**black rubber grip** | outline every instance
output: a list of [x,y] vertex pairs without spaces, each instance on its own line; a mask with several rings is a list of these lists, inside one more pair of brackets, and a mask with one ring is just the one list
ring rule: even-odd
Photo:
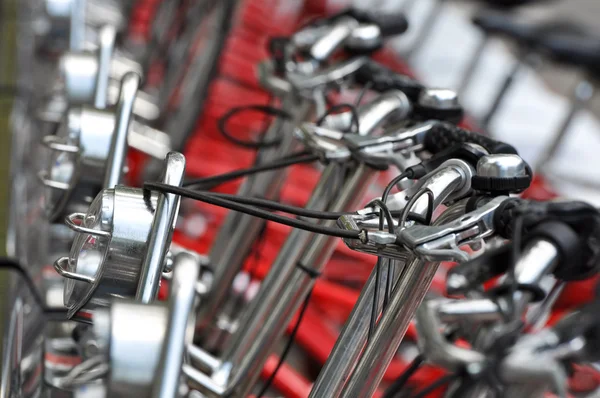
[[439,152],[449,147],[464,143],[470,143],[477,144],[485,148],[491,154],[518,154],[517,150],[512,146],[506,143],[494,140],[478,133],[463,129],[450,123],[445,122],[441,122],[434,125],[426,134],[424,140],[424,145],[425,149],[434,154]]
[[360,23],[370,24],[374,24],[378,26],[383,37],[395,36],[408,31],[409,23],[404,13],[394,13],[388,14],[353,8],[349,8],[324,18],[319,18],[304,26],[322,26],[334,22],[343,17],[349,17],[353,18]]
[[368,83],[371,84],[371,89],[378,92],[383,92],[395,89],[404,92],[411,101],[416,102],[424,86],[414,79],[404,75],[399,74],[380,64],[374,61],[370,61],[357,70],[355,77],[355,81],[359,84],[364,85]]
[[352,10],[351,16],[361,23],[369,23],[377,25],[381,29],[382,36],[386,37],[399,35],[407,31],[409,24],[407,19],[403,13],[396,13],[386,14],[379,12],[372,12],[365,10]]
[[436,109],[431,107],[427,107],[423,106],[418,103],[414,103],[413,108],[413,112],[412,116],[415,121],[420,121],[435,120],[446,121],[454,124],[458,124],[462,121],[464,114],[464,110],[460,107],[452,109]]

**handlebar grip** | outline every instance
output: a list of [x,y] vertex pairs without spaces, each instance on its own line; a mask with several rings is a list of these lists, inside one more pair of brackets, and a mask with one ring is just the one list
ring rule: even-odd
[[365,23],[370,23],[378,26],[381,32],[382,36],[386,37],[399,35],[407,31],[409,24],[407,19],[404,13],[398,13],[386,14],[379,12],[373,12],[365,10],[353,10],[352,15],[358,22]]
[[445,121],[454,124],[460,123],[464,116],[464,112],[463,108],[459,106],[451,108],[437,108],[421,104],[418,101],[413,104],[413,114],[412,116],[415,121],[423,121],[434,120]]
[[486,137],[478,133],[466,130],[447,122],[438,122],[426,134],[424,138],[424,148],[434,154],[454,145],[465,143],[470,143],[477,144],[485,148],[491,154],[518,154],[517,150],[509,144]]
[[423,85],[411,78],[397,73],[374,61],[369,61],[356,72],[355,77],[356,82],[363,85],[367,84],[371,84],[371,89],[381,93],[391,90],[398,90],[403,92],[413,102],[417,101],[420,93],[423,89]]

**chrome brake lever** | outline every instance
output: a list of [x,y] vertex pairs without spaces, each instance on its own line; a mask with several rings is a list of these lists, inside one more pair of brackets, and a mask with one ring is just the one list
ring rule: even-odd
[[[353,150],[346,141],[348,137],[360,137],[369,135],[382,124],[392,120],[404,119],[409,113],[411,109],[411,105],[405,94],[399,91],[391,90],[381,95],[370,102],[360,106],[356,112],[358,131],[345,133],[330,127],[331,123],[339,128],[341,120],[346,123],[344,127],[353,127],[352,122],[345,122],[346,119],[334,114],[332,118],[325,118],[324,123],[327,127],[320,126],[310,123],[305,123],[296,128],[295,133],[296,137],[308,147],[325,159],[347,159],[351,157]],[[393,146],[386,146],[364,147],[358,148],[364,156],[381,159],[389,157],[399,150],[407,150],[413,143],[413,132],[407,132],[402,140],[398,139]]]
[[470,256],[458,247],[488,237],[495,232],[494,219],[494,213],[504,201],[509,198],[505,196],[500,196],[493,199],[478,209],[467,214],[458,220],[444,225],[436,226],[416,225],[412,227],[403,229],[398,235],[398,240],[408,248],[430,261],[442,261],[446,260],[465,261],[469,260]]
[[286,77],[293,88],[301,91],[308,90],[312,90],[320,86],[327,86],[332,84],[336,84],[354,73],[368,62],[370,58],[363,56],[361,56],[338,63],[326,68],[324,68],[313,74],[308,75],[294,72],[287,72]]
[[[410,212],[424,216],[442,204],[462,197],[471,190],[471,178],[474,173],[473,167],[464,161],[456,159],[450,159],[437,169],[423,178],[411,188],[397,194],[398,198],[387,202],[389,210],[393,211],[404,210],[412,197],[425,190],[431,192],[433,199],[433,206],[425,194],[412,203]],[[392,233],[388,232],[387,223],[384,222],[384,230],[379,230],[379,210],[374,207],[369,207],[351,215],[346,215],[339,218],[337,224],[341,228],[363,232],[363,239],[344,239],[345,244],[351,249],[376,255],[398,259],[404,259],[408,253],[407,249],[402,243],[398,232]],[[394,231],[400,226],[394,220]],[[416,226],[409,226],[406,230],[418,227]],[[409,221],[404,225],[411,225]]]

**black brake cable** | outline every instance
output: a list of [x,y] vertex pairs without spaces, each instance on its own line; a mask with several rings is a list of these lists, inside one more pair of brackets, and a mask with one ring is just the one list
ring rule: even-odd
[[454,380],[458,375],[454,373],[450,373],[437,379],[437,380],[421,390],[415,394],[412,398],[425,398],[434,391],[449,383]]
[[[375,267],[375,279],[371,317],[368,330],[367,341],[368,342],[374,332],[377,321],[378,314],[379,288],[381,281],[381,274],[382,260],[381,256],[378,256]],[[393,218],[386,204],[382,200],[376,199],[369,203],[380,208],[379,226],[379,230],[383,230],[384,226],[383,224],[384,218],[384,214],[388,225],[388,232],[393,234],[394,232]]]
[[[352,132],[357,133],[359,132],[359,117],[357,109],[355,105],[350,103],[340,103],[330,107],[327,111],[323,113],[315,123],[317,126],[321,126],[325,121],[327,117],[332,115],[334,112],[339,111],[345,109],[349,110],[351,114],[351,123],[344,132],[348,133]],[[352,130],[354,126],[354,131]]]
[[309,302],[313,292],[313,288],[312,286],[304,300],[301,308],[299,312],[298,317],[293,329],[290,334],[287,342],[281,354],[278,362],[275,368],[267,380],[263,385],[260,391],[256,396],[258,398],[262,398],[268,390],[273,382],[279,370],[285,361],[285,359],[292,347],[296,336],[302,321],[304,315],[308,307]]
[[198,186],[204,189],[210,189],[227,182],[240,178],[262,172],[270,171],[294,165],[313,162],[321,158],[317,155],[311,154],[305,151],[302,151],[293,153],[283,158],[276,159],[268,163],[258,164],[248,168],[235,170],[225,173],[213,176],[190,180],[185,182],[182,186],[189,187],[194,187]]
[[425,358],[423,354],[418,354],[409,365],[386,389],[383,394],[382,398],[393,398],[397,396],[402,390],[412,376],[421,366],[425,362]]
[[[412,172],[404,172],[393,179],[385,188],[382,195],[381,200],[376,200],[370,203],[380,208],[379,219],[379,230],[383,230],[385,217],[388,225],[388,232],[392,234],[394,233],[393,219],[392,214],[388,208],[386,203],[389,195],[394,186],[404,179],[412,176]],[[378,313],[379,291],[381,280],[381,268],[382,264],[381,257],[378,255],[375,272],[376,272],[372,308],[367,340],[368,342],[374,331],[377,320]],[[392,263],[388,259],[387,268],[387,275],[382,312],[384,311],[387,306],[393,285],[392,270]],[[402,210],[401,214],[405,213]]]
[[[385,188],[381,197],[381,201],[385,204],[387,204],[387,200],[392,189],[403,180],[407,178],[411,179],[414,173],[411,171],[405,171],[391,180]],[[387,267],[387,271],[388,277],[386,281],[386,285],[383,308],[384,310],[387,306],[393,285],[393,279],[392,275],[393,265],[391,261],[388,261]],[[380,213],[380,225],[384,216]]]
[[249,197],[222,193],[208,192],[203,192],[203,193],[244,204],[263,208],[275,211],[280,211],[302,217],[324,220],[336,220],[343,216],[347,215],[356,214],[351,212],[340,212],[320,211],[308,209],[291,205],[284,204],[279,202],[261,198]]
[[318,225],[313,223],[298,219],[294,219],[276,214],[251,206],[246,205],[230,200],[218,197],[210,193],[199,192],[183,188],[160,183],[151,182],[144,183],[145,190],[174,194],[240,212],[267,220],[272,221],[295,228],[301,229],[306,231],[335,237],[351,239],[361,239],[363,232],[346,230]]
[[257,111],[287,120],[292,119],[292,115],[285,110],[268,105],[261,105],[255,104],[253,105],[246,105],[232,108],[217,120],[217,129],[227,140],[241,147],[249,149],[259,149],[273,147],[279,145],[281,142],[281,138],[276,138],[266,141],[262,138],[258,141],[253,141],[245,140],[235,137],[227,128],[227,122],[234,116],[243,111]]
[[359,93],[355,102],[355,106],[357,107],[360,106],[362,101],[364,97],[368,91],[373,85],[373,83],[372,81],[368,81],[363,87]]

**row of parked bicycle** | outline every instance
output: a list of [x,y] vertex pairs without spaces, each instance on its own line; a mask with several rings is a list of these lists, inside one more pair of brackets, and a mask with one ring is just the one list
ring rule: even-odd
[[[530,189],[544,169],[531,167],[511,144],[482,133],[468,122],[455,90],[424,85],[386,42],[410,29],[413,22],[404,15],[412,2],[392,13],[356,6],[329,12],[328,1],[260,0],[119,1],[73,0],[31,0],[20,12],[46,25],[20,23],[34,45],[20,51],[19,59],[34,65],[23,69],[14,112],[12,234],[11,257],[0,261],[5,269],[14,271],[4,298],[7,308],[3,341],[3,384],[10,396],[179,397],[435,397],[538,397],[593,393],[599,384],[596,281],[599,264],[600,213],[593,205]],[[476,20],[489,35],[504,33],[567,58],[586,52],[540,29],[522,26],[493,13]],[[500,94],[486,121],[499,108]],[[424,26],[435,27],[435,13]]]

